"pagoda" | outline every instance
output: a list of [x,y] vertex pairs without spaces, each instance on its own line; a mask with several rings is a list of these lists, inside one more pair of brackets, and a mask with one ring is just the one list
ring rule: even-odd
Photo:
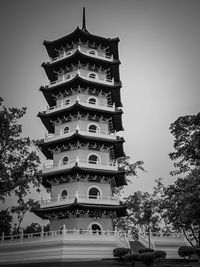
[[66,36],[54,41],[44,41],[44,45],[50,58],[49,62],[41,64],[49,80],[49,85],[40,88],[48,104],[47,110],[39,113],[38,115],[48,132],[40,146],[42,152],[52,164],[44,166],[42,175],[44,187],[49,188],[52,198],[41,201],[40,208],[33,210],[35,214],[44,219],[50,219],[50,231],[62,229],[64,227],[69,230],[76,229],[80,231],[89,231],[100,234],[106,231],[113,231],[113,219],[126,215],[126,207],[121,204],[115,192],[115,187],[126,185],[124,171],[118,169],[117,158],[124,156],[123,146],[124,138],[117,136],[116,132],[123,130],[120,92],[121,84],[119,74],[119,68],[120,62],[118,52],[119,38],[105,38],[90,34],[86,28],[85,11],[84,8],[82,28],[77,27],[75,31]]
[[126,207],[120,201],[115,189],[126,184],[125,171],[118,166],[117,159],[124,156],[123,145],[124,139],[118,136],[117,132],[123,130],[122,121],[122,106],[120,96],[121,83],[119,73],[120,62],[118,52],[119,38],[110,39],[90,34],[86,28],[85,9],[83,9],[83,16],[82,29],[78,27],[70,34],[54,41],[44,41],[44,45],[50,58],[48,62],[42,64],[50,83],[40,88],[48,104],[47,109],[38,114],[47,131],[44,138],[39,145],[42,152],[51,164],[45,165],[42,172],[42,184],[50,193],[50,199],[42,199],[39,205],[30,210],[43,219],[48,219],[50,223],[50,231],[30,234],[23,234],[13,237],[6,237],[7,243],[3,237],[3,244],[0,248],[0,263],[29,262],[49,262],[82,259],[94,259],[111,258],[115,247],[129,247],[129,243],[125,235],[113,226],[113,219],[127,215]]

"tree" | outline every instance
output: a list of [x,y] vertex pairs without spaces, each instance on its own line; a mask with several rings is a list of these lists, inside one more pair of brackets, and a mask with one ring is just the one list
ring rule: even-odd
[[174,165],[177,169],[171,172],[172,175],[181,174],[179,173],[184,173],[192,169],[200,167],[200,112],[196,115],[188,115],[180,117],[173,123],[170,126],[170,132],[174,135],[175,139],[173,144],[175,151],[169,154],[171,160],[175,161]]
[[[23,231],[24,234],[35,233],[41,232],[42,230],[42,226],[40,224],[36,223],[32,223],[32,224],[26,227]],[[48,224],[43,227],[43,231],[45,232],[49,231],[49,224]]]
[[137,236],[138,232],[138,228],[142,229],[143,231],[148,232],[151,227],[151,231],[155,232],[160,230],[159,224],[161,220],[160,212],[159,207],[159,203],[162,190],[162,179],[155,179],[156,185],[152,194],[146,192],[138,191],[124,200],[123,204],[127,206],[128,216],[115,220],[115,226],[121,229],[126,230],[131,230],[131,234]]
[[200,169],[194,169],[184,178],[178,178],[174,184],[164,187],[162,199],[160,206],[162,208],[163,212],[162,216],[167,224],[171,224],[175,230],[183,232],[185,236],[192,246],[195,246],[195,242],[198,248],[200,245],[200,186]]
[[11,228],[12,228],[11,224],[12,220],[12,216],[9,210],[10,209],[4,209],[6,210],[1,210],[0,213],[0,234],[1,236],[3,232],[5,236],[6,234],[7,236],[11,234]]
[[18,201],[19,205],[17,206],[12,206],[11,208],[11,212],[17,214],[17,222],[18,222],[15,226],[15,234],[17,234],[19,233],[21,228],[21,224],[27,211],[29,211],[31,207],[40,205],[39,204],[38,201],[32,200],[34,199],[28,199],[30,200],[26,201],[24,199],[20,199],[22,200]]
[[36,153],[36,141],[21,136],[22,132],[22,126],[17,122],[26,114],[26,108],[19,109],[17,108],[6,108],[3,104],[3,100],[4,99],[0,98],[0,200],[5,200],[5,197],[13,194],[20,200],[30,192],[31,186],[36,187],[39,191],[40,182],[40,178],[38,174],[38,167],[40,163],[40,159]]

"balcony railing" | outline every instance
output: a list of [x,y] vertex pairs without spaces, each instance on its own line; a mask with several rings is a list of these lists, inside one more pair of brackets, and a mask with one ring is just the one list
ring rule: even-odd
[[113,55],[109,55],[97,53],[99,52],[96,49],[95,53],[92,53],[90,48],[86,45],[81,44],[83,45],[81,45],[73,45],[75,46],[71,49],[67,51],[63,50],[65,51],[60,52],[59,56],[54,58],[50,58],[50,62],[49,63],[55,62],[71,56],[73,54],[78,50],[82,53],[83,53],[91,57],[107,60],[105,61],[113,61]]
[[48,232],[43,231],[43,226],[41,232],[25,234],[22,230],[21,233],[17,235],[5,236],[4,233],[0,236],[0,245],[5,245],[29,243],[30,244],[34,243],[34,244],[38,241],[39,243],[44,241],[46,242],[50,242],[54,240],[64,240],[68,238],[76,240],[76,239],[80,240],[84,240],[89,238],[93,240],[97,239],[99,240],[100,239],[104,240],[109,237],[114,236],[120,240],[124,245],[125,247],[129,247],[129,243],[125,232],[120,231],[116,229],[115,231],[105,230],[95,230],[89,229],[91,230],[75,229],[77,228],[71,229],[66,229],[65,225],[63,225],[63,229],[61,230],[48,231]]
[[120,83],[115,83],[114,80],[114,78],[111,79],[107,78],[101,78],[96,75],[96,77],[94,78],[92,78],[85,74],[81,73],[79,69],[78,69],[72,73],[69,73],[62,76],[61,77],[60,79],[49,83],[48,87],[50,88],[56,85],[64,83],[71,80],[77,75],[89,81],[100,83],[106,84],[109,85],[117,85]]
[[85,129],[79,128],[78,124],[75,129],[75,127],[71,128],[68,132],[64,133],[62,129],[59,133],[55,134],[45,134],[45,138],[44,140],[45,142],[49,142],[57,140],[68,137],[72,136],[76,131],[80,134],[85,136],[92,137],[105,138],[111,140],[116,140],[117,138],[117,137],[116,133],[112,133],[112,134],[106,131],[102,131],[98,130],[96,131],[92,131],[88,129]]
[[103,104],[98,102],[98,103],[93,104],[88,102],[88,101],[81,99],[80,98],[78,95],[76,99],[63,102],[55,106],[49,107],[47,107],[46,113],[52,113],[52,112],[64,109],[67,107],[71,107],[72,106],[77,102],[87,107],[93,108],[97,108],[102,110],[115,111],[115,104]]
[[115,205],[119,205],[119,197],[113,196],[103,196],[99,195],[97,196],[83,195],[79,195],[79,193],[77,191],[76,194],[67,196],[65,198],[61,198],[59,195],[57,198],[43,199],[41,199],[40,206],[41,208],[48,207],[56,206],[60,205],[64,205],[74,203],[75,198],[76,198],[78,202],[89,204],[96,204]]
[[117,161],[111,162],[94,161],[94,162],[86,160],[80,159],[77,156],[77,159],[73,161],[67,161],[66,163],[60,162],[57,164],[44,165],[43,171],[44,175],[46,173],[55,172],[67,169],[69,169],[75,166],[76,163],[79,167],[85,168],[96,169],[113,171],[117,171],[118,169],[118,165]]

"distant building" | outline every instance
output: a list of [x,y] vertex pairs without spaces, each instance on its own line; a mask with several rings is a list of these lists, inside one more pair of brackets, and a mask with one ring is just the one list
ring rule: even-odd
[[54,41],[44,41],[45,47],[50,58],[49,62],[42,64],[49,81],[49,85],[40,88],[48,104],[47,110],[39,113],[39,117],[48,131],[40,145],[42,152],[48,160],[52,160],[52,165],[45,165],[42,173],[43,185],[51,191],[51,199],[41,199],[40,207],[31,210],[41,218],[50,220],[50,232],[42,232],[38,234],[23,235],[2,240],[0,252],[0,263],[6,262],[10,263],[31,262],[59,261],[71,259],[83,259],[92,258],[96,259],[112,257],[112,250],[117,247],[129,247],[128,239],[113,227],[113,219],[126,215],[126,207],[121,204],[118,196],[113,193],[115,188],[126,184],[124,169],[120,171],[116,159],[124,155],[123,146],[124,138],[117,136],[116,132],[123,130],[120,90],[121,86],[119,71],[120,62],[118,52],[119,38],[105,38],[91,34],[86,28],[85,11],[84,9],[82,29],[78,27],[70,34]]

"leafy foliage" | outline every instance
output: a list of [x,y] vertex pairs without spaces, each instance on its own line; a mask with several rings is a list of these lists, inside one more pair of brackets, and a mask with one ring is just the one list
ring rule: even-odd
[[188,115],[180,117],[173,123],[171,124],[170,129],[171,133],[175,136],[174,144],[173,144],[175,151],[169,154],[170,158],[175,161],[174,166],[178,169],[170,173],[174,175],[187,172],[191,169],[200,167],[200,112],[196,115]]
[[131,230],[131,234],[134,236],[137,236],[137,231],[138,227],[144,231],[147,232],[150,226],[153,232],[157,231],[160,229],[159,225],[161,218],[159,208],[160,197],[162,189],[162,184],[161,179],[158,179],[154,182],[156,182],[156,186],[154,188],[154,192],[151,194],[147,192],[138,191],[131,195],[127,198],[126,197],[124,203],[127,207],[128,211],[128,216],[119,219],[115,221],[115,226],[116,226],[121,229],[126,230]]
[[1,210],[0,213],[0,234],[1,236],[3,232],[5,236],[6,234],[7,236],[11,234],[11,228],[12,228],[11,224],[12,220],[12,216],[9,211],[9,209],[4,209],[6,210]]
[[143,263],[144,264],[148,267],[151,267],[149,266],[153,265],[155,258],[155,253],[153,252],[145,252],[147,253],[142,253],[141,256],[141,260]]
[[180,231],[182,230],[189,242],[194,241],[191,243],[192,247],[195,242],[199,248],[200,245],[200,239],[199,241],[200,233],[200,197],[199,199],[200,193],[200,169],[193,169],[189,175],[184,178],[178,178],[175,183],[164,188],[162,199],[160,203],[160,207],[163,211],[162,215],[164,219],[167,224],[171,224],[175,230]]
[[[26,227],[23,231],[24,234],[35,233],[41,232],[42,230],[42,226],[40,224],[36,223],[32,223],[32,224]],[[44,232],[49,231],[49,224],[45,226],[44,225],[43,230]]]
[[113,256],[115,257],[122,258],[122,256],[127,255],[125,254],[131,253],[131,249],[122,247],[123,248],[115,248],[113,251]]
[[195,254],[195,249],[193,247],[189,246],[183,246],[179,248],[178,251],[179,256],[184,258],[184,260],[186,256],[187,257],[190,259],[193,254]]
[[[126,176],[137,176],[137,171],[140,170],[145,171],[142,165],[145,163],[143,161],[139,161],[132,163],[130,163],[130,158],[129,156],[126,156],[118,158],[118,162],[119,168],[125,170]],[[129,179],[127,180],[130,182],[132,182]]]
[[20,200],[20,201],[18,206],[12,206],[11,208],[11,212],[17,214],[17,220],[18,222],[15,226],[15,234],[19,233],[20,232],[21,224],[27,211],[28,211],[32,208],[30,207],[36,206],[38,205],[38,201],[32,200],[34,199],[28,199],[30,200],[26,201],[24,199]]
[[24,138],[21,136],[22,130],[22,126],[17,122],[26,114],[26,108],[19,109],[17,108],[6,108],[3,104],[2,98],[0,98],[0,200],[5,200],[5,197],[10,195],[14,193],[20,201],[30,190],[30,184],[37,188],[39,190],[40,183],[40,179],[37,173],[38,167],[40,163],[39,157],[37,155],[35,149],[35,144],[37,143],[29,138]]

